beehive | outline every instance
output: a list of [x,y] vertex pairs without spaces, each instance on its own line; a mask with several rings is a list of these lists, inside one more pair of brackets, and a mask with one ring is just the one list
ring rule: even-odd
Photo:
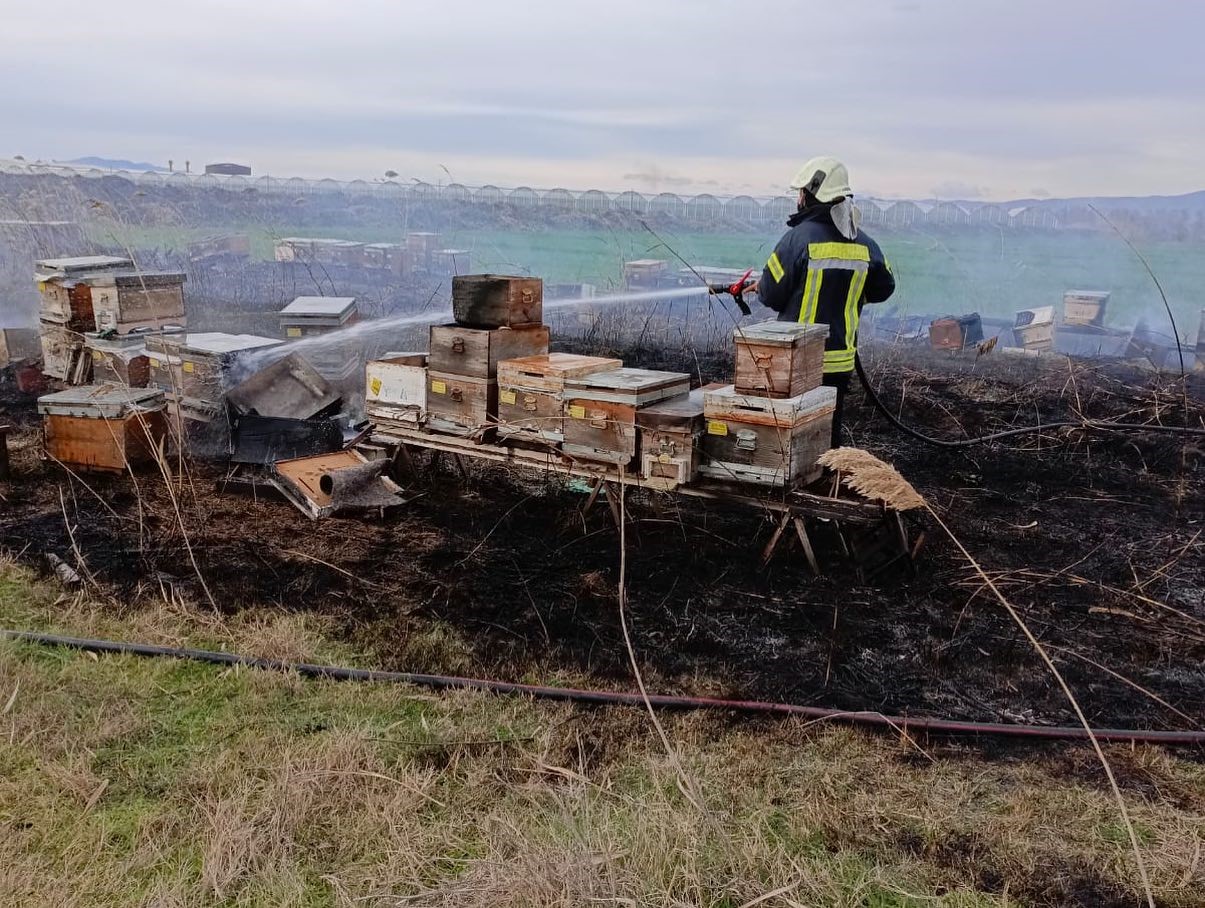
[[548,353],[550,331],[545,325],[519,328],[476,329],[455,325],[431,326],[430,333],[430,353],[429,366],[432,371],[490,380],[496,380],[498,363],[505,360]]
[[38,402],[38,411],[43,415],[44,443],[48,456],[75,469],[111,471],[123,471],[147,462],[154,457],[165,432],[164,395],[159,390],[133,388],[112,384],[102,384],[75,388],[42,397]]
[[452,283],[452,298],[454,319],[458,325],[479,328],[522,327],[542,324],[543,282],[538,278],[488,274],[453,276]]
[[185,322],[185,308],[183,292],[184,273],[151,273],[139,272],[100,275],[90,278],[92,304],[97,331],[114,331],[121,335],[140,329],[159,329],[169,326],[183,326]]
[[407,426],[416,426],[422,423],[426,413],[428,358],[427,353],[388,353],[383,359],[368,362],[366,369],[365,403],[367,417],[385,423],[397,423]]
[[636,414],[640,407],[689,392],[689,376],[685,374],[632,368],[620,368],[566,380],[563,394],[565,399],[564,451],[575,456],[626,465],[636,456],[638,449]]
[[686,485],[695,479],[701,459],[701,441],[704,423],[704,390],[698,389],[687,394],[651,404],[638,410],[636,416],[640,437],[641,475],[646,478],[667,478]]
[[1098,326],[1103,324],[1107,304],[1111,293],[1103,291],[1070,290],[1065,292],[1063,299],[1063,320],[1066,325]]
[[761,395],[773,398],[793,398],[817,386],[822,382],[824,349],[829,331],[827,325],[812,325],[781,321],[769,321],[738,328],[734,331],[735,355],[735,370],[734,385],[739,393]]
[[934,320],[929,327],[930,344],[934,349],[957,350],[980,343],[983,339],[982,323],[978,312],[962,316],[950,316]]
[[497,380],[472,377],[430,370],[428,374],[427,389],[427,427],[436,432],[485,440],[491,435],[497,412]]
[[1038,307],[1040,308],[1020,310],[1016,314],[1014,333],[1018,346],[1035,351],[1049,351],[1053,345],[1054,323],[1054,307]]
[[[288,340],[316,337],[337,332],[356,322],[358,317],[356,299],[352,297],[324,297],[302,296],[296,298],[280,312],[281,333]],[[359,339],[345,336],[341,339],[332,339],[327,343],[308,345],[304,351],[305,357],[323,377],[332,382],[342,382],[360,374],[362,367],[362,345]]]
[[552,353],[500,361],[498,368],[499,401],[498,406],[499,433],[502,437],[543,441],[563,441],[564,429],[563,394],[566,380],[620,368],[623,362],[617,359],[576,355],[564,353]]
[[815,461],[830,446],[832,419],[836,403],[836,388],[819,387],[793,399],[774,399],[738,394],[732,385],[704,393],[705,433],[703,439],[704,458],[699,469],[700,474],[712,479],[765,486],[790,488],[813,481],[822,471]]

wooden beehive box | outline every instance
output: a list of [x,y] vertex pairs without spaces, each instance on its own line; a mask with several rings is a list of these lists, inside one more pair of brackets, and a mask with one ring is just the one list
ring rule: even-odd
[[563,394],[566,380],[620,368],[622,360],[561,353],[550,353],[501,361],[498,366],[499,401],[498,406],[499,433],[502,437],[556,442],[563,441],[564,417]]
[[434,432],[472,438],[482,442],[490,437],[497,413],[497,382],[491,379],[477,378],[431,370],[428,374],[427,389],[427,428]]
[[704,393],[705,432],[703,439],[703,459],[699,469],[700,475],[721,481],[790,488],[814,481],[822,472],[815,460],[830,446],[832,419],[836,403],[836,388],[818,387],[794,399],[774,399],[738,394],[732,386]]
[[86,366],[90,362],[87,358],[84,346],[84,335],[65,324],[43,320],[40,324],[40,338],[43,374],[51,378],[75,384],[83,384],[86,378],[80,379],[87,371]]
[[158,390],[133,388],[112,384],[77,387],[40,398],[37,406],[44,419],[44,444],[48,456],[75,469],[111,471],[121,471],[151,461],[165,433],[164,396]]
[[498,363],[505,360],[548,353],[550,330],[544,326],[517,328],[476,329],[455,325],[431,326],[429,364],[431,371],[492,380],[497,378]]
[[773,398],[793,398],[819,385],[823,378],[823,354],[829,331],[827,325],[808,325],[782,321],[768,321],[736,329],[733,334],[736,349],[734,384],[739,393],[760,395]]
[[218,332],[155,334],[146,340],[150,370],[150,383],[166,392],[183,411],[196,418],[205,413],[215,413],[221,409],[223,386],[240,356],[270,349],[281,344],[281,340],[251,335],[237,335]]
[[115,383],[142,388],[149,384],[149,359],[145,346],[146,338],[137,334],[123,335],[107,338],[91,334],[85,335],[84,344],[92,360],[93,382],[98,383]]
[[1054,307],[1041,307],[1033,309],[1020,310],[1016,313],[1014,333],[1018,346],[1035,351],[1047,351],[1053,348],[1054,318]]
[[960,350],[965,347],[980,343],[983,339],[982,323],[978,312],[962,316],[948,316],[933,321],[929,328],[930,346],[935,349],[950,350]]
[[428,360],[427,353],[389,353],[381,360],[367,362],[365,402],[366,415],[372,419],[412,426],[420,425],[426,415]]
[[0,368],[15,363],[25,360],[36,360],[41,354],[40,332],[34,328],[5,328],[0,330]]
[[357,316],[357,305],[355,297],[325,297],[301,296],[296,298],[280,312],[280,323],[283,335],[289,339],[328,333],[355,321]]
[[452,283],[453,316],[459,325],[478,328],[522,327],[542,324],[543,282],[538,278],[488,274],[453,276]]
[[686,394],[689,390],[689,378],[687,374],[629,368],[621,368],[566,380],[563,394],[565,399],[564,451],[575,456],[626,465],[637,455],[639,441],[636,424],[636,413],[639,408],[662,400]]
[[698,389],[688,394],[651,404],[638,410],[636,416],[640,437],[641,475],[646,478],[670,478],[681,484],[688,484],[696,478],[700,461],[700,450],[704,421],[704,390]]
[[81,256],[37,261],[35,277],[40,294],[40,317],[42,321],[66,325],[79,332],[96,331],[91,282],[96,279],[133,266],[132,261],[126,258],[107,256]]
[[1110,297],[1110,292],[1100,291],[1070,290],[1063,295],[1063,322],[1069,325],[1098,326],[1103,325],[1107,303]]
[[92,302],[97,331],[114,330],[121,335],[137,329],[159,329],[170,325],[183,326],[185,315],[183,288],[186,276],[182,273],[146,273],[141,272],[104,275],[89,279],[92,289]]

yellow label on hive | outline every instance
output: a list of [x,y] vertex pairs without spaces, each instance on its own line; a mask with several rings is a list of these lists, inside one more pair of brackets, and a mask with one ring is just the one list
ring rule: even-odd
[[445,382],[441,381],[431,381],[431,392],[439,394],[447,394],[447,386]]
[[586,411],[584,406],[576,405],[571,405],[568,409],[569,417],[577,419],[586,419]]
[[286,336],[292,338],[298,338],[302,336],[302,332],[301,328],[297,327],[290,327],[286,329]]
[[382,382],[380,378],[374,377],[370,383],[370,387],[372,395],[379,395],[382,387]]
[[516,392],[512,390],[502,390],[500,393],[500,399],[502,403],[512,405],[516,404],[517,397],[516,396]]
[[709,435],[725,436],[729,433],[727,423],[715,420],[709,420],[707,424],[707,431]]
[[155,367],[159,367],[162,363],[156,358],[149,358],[149,362],[151,366]]
[[193,373],[195,370],[195,365],[191,362],[184,362],[182,367],[184,372],[189,373]]
[[92,351],[92,357],[94,361],[98,362],[102,361],[103,355],[98,351]]

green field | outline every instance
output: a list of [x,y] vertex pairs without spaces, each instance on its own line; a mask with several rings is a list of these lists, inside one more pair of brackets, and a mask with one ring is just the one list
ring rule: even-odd
[[[889,306],[900,312],[944,314],[977,311],[986,316],[1009,317],[1019,308],[1058,304],[1066,288],[1111,290],[1109,324],[1127,326],[1144,316],[1163,329],[1167,318],[1158,290],[1138,258],[1114,233],[1054,232],[968,228],[928,232],[914,229],[879,231],[877,236],[895,270],[900,288]],[[590,282],[602,288],[619,287],[623,261],[643,257],[666,258],[680,266],[666,245],[691,264],[736,267],[762,266],[779,234],[660,232],[662,242],[638,226],[624,230],[456,230],[443,233],[443,245],[471,250],[472,269],[531,273],[552,281]],[[236,228],[251,235],[253,258],[271,259],[274,240],[287,235],[320,236],[361,241],[397,241],[401,235],[384,229],[316,228],[293,225],[265,226],[145,227],[94,221],[89,229],[91,239],[105,246],[181,249],[191,240]],[[1162,284],[1178,320],[1181,336],[1194,340],[1205,299],[1205,250],[1199,244],[1162,242],[1138,245]]]

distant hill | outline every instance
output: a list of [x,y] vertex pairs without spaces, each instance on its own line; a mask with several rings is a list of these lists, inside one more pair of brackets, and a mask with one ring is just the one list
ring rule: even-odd
[[1102,209],[1157,210],[1194,210],[1205,209],[1205,190],[1186,194],[1170,196],[1120,197],[1093,197],[1047,200],[1051,202],[1066,204],[1092,204]]
[[86,156],[62,162],[64,163],[117,170],[136,171],[166,171],[166,167],[145,162],[136,162],[120,159],[111,159],[94,156]]

